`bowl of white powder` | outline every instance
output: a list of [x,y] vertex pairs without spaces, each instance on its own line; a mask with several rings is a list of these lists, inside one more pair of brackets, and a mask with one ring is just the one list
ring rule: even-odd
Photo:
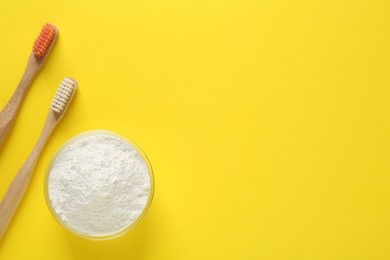
[[44,184],[46,202],[53,216],[61,225],[74,234],[87,239],[98,240],[111,239],[122,235],[129,231],[143,218],[151,204],[154,189],[153,174],[151,166],[145,154],[135,143],[113,132],[104,130],[94,130],[77,135],[66,142],[53,157],[47,171]]

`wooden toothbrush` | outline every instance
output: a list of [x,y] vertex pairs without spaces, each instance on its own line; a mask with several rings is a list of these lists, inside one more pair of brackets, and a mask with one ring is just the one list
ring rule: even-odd
[[32,176],[34,168],[41,152],[46,142],[56,125],[60,121],[67,109],[77,89],[77,82],[70,78],[65,78],[61,83],[52,102],[48,115],[40,136],[35,146],[23,165],[14,178],[5,195],[0,204],[0,241],[19,204],[28,186]]
[[0,113],[0,144],[4,141],[5,137],[13,122],[19,109],[22,102],[30,86],[37,73],[43,65],[55,42],[57,38],[58,34],[58,29],[53,25],[46,23],[43,27],[40,33],[36,39],[33,46],[32,51],[30,55],[23,75],[20,81],[18,86],[6,105]]

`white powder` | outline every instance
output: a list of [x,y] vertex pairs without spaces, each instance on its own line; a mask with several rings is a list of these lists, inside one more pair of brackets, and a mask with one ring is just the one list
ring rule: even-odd
[[79,233],[90,236],[106,236],[116,234],[130,225],[141,215],[147,204],[150,194],[150,175],[146,162],[138,150],[129,143],[113,134],[99,132],[92,135],[82,137],[77,141],[66,146],[58,155],[52,165],[48,178],[48,195],[53,209],[66,226]]

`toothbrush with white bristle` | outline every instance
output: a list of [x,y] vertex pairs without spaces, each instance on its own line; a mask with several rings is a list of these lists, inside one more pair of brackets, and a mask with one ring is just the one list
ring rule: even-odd
[[69,106],[77,88],[77,82],[71,78],[64,78],[59,87],[51,104],[49,112],[40,136],[35,146],[23,165],[14,178],[3,199],[0,204],[0,240],[5,232],[29,184],[37,161],[45,144],[53,130],[63,116]]

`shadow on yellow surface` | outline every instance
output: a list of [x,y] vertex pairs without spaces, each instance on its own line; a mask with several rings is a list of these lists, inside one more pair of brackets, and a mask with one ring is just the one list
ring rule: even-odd
[[141,223],[127,234],[122,237],[107,241],[90,241],[80,238],[66,232],[66,240],[69,250],[75,259],[142,259],[147,249],[148,238],[153,235],[151,220],[149,223]]

